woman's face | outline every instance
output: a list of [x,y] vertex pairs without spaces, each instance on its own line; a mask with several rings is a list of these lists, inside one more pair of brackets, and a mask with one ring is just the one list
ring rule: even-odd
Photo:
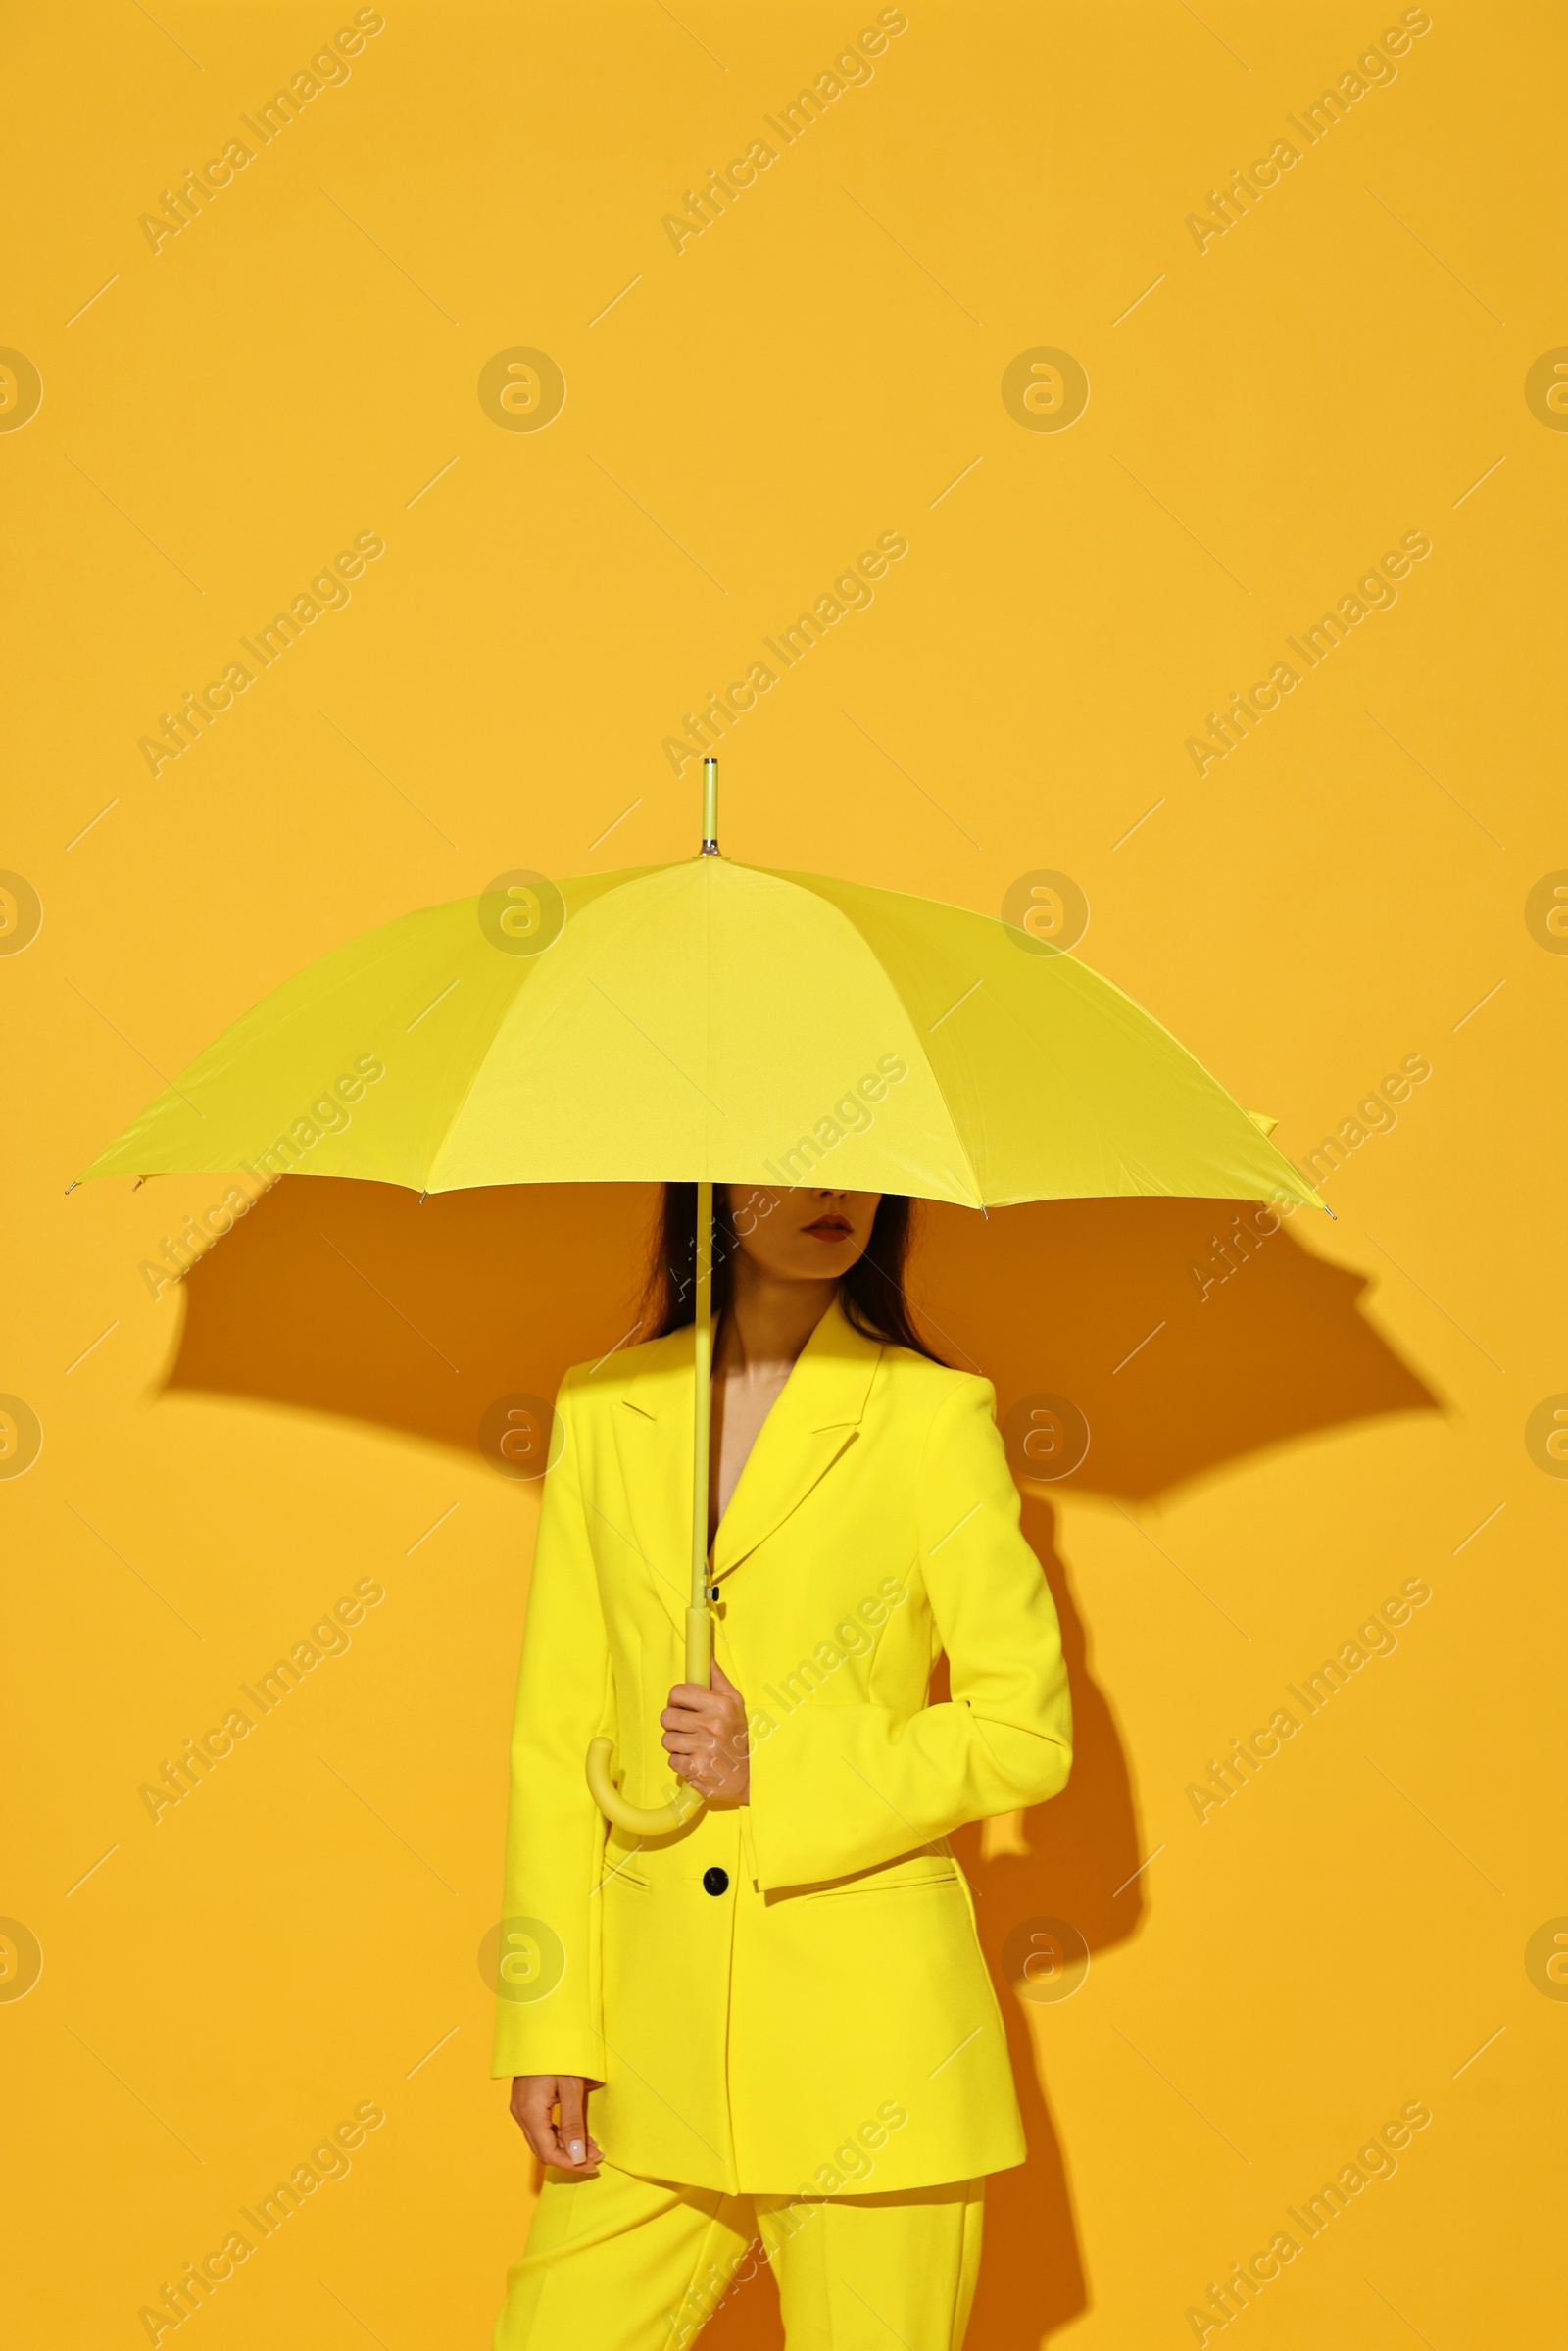
[[753,1188],[734,1184],[722,1188],[742,1253],[762,1271],[779,1280],[838,1280],[856,1264],[868,1246],[880,1193],[811,1188]]

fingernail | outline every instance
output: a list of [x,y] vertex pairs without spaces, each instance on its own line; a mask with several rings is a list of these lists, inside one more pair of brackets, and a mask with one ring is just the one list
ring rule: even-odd
[[584,2155],[584,2146],[581,2140],[570,2140],[568,2144],[568,2150],[573,2163],[581,2163]]

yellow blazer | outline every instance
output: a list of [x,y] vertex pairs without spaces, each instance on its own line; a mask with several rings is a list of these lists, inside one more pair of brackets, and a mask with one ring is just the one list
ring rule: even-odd
[[[715,1655],[747,1702],[753,1744],[749,1805],[704,1811],[678,1831],[641,1845],[600,1816],[584,1782],[584,1749],[595,1735],[612,1736],[624,1793],[652,1805],[672,1789],[658,1718],[683,1669],[693,1430],[693,1337],[689,1329],[568,1372],[557,1402],[564,1447],[546,1480],[516,1701],[495,2073],[572,2072],[603,2081],[591,2124],[611,2163],[635,2174],[734,2193],[890,2192],[969,2178],[1022,2162],[1025,2148],[1000,2014],[976,1937],[970,1892],[945,1840],[960,1824],[1032,1805],[1061,1789],[1070,1766],[1070,1717],[1055,1609],[1026,1542],[987,1382],[858,1336],[835,1304],[815,1330],[760,1434],[714,1540]],[[930,1676],[947,1651],[952,1700],[928,1703]]]

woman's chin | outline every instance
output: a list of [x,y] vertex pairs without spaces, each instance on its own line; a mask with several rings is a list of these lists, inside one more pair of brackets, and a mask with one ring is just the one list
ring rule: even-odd
[[819,1280],[837,1278],[850,1269],[859,1252],[853,1240],[842,1240],[832,1244],[809,1242],[798,1252],[792,1254],[791,1271],[796,1278]]

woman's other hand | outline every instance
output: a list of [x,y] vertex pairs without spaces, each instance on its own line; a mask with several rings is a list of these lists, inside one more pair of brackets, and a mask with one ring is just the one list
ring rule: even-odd
[[[575,2075],[538,2075],[514,2078],[510,2108],[535,2156],[546,2165],[583,2177],[596,2177],[604,2155],[586,2129],[587,2092],[601,2083]],[[552,2118],[559,2108],[559,2122]]]
[[673,1770],[711,1802],[742,1804],[749,1800],[748,1734],[745,1701],[715,1663],[712,1667],[712,1689],[682,1682],[671,1689],[667,1708],[662,1713],[662,1742]]

